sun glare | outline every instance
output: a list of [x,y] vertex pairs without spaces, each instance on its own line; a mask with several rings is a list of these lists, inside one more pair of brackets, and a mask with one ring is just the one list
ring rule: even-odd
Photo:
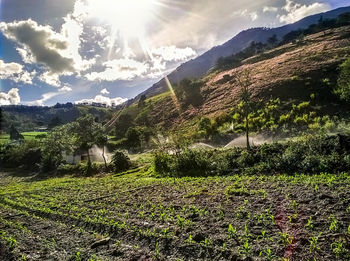
[[139,37],[144,33],[146,26],[150,21],[152,19],[152,15],[155,10],[156,6],[156,0],[89,0],[89,8],[90,14],[99,19],[106,22],[111,26],[114,31],[119,31],[125,36],[132,36]]

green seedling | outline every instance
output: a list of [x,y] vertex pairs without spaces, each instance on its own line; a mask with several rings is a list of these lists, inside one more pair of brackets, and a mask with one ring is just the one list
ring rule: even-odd
[[314,228],[312,217],[309,217],[306,225],[304,226],[308,229],[311,230],[315,229]]
[[338,223],[338,222],[334,216],[335,215],[330,215],[328,219],[330,221],[331,221],[329,228],[329,230],[333,232],[337,232],[339,228]]
[[317,235],[319,236],[315,236],[310,239],[312,240],[309,240],[310,244],[310,248],[309,249],[310,253],[316,252],[320,250],[320,248],[318,244],[318,240],[322,233],[322,232]]
[[265,256],[265,260],[270,261],[276,260],[274,259],[276,258],[273,254],[270,248],[268,248],[262,251],[260,251],[259,256],[265,255],[263,256]]
[[294,236],[292,236],[287,233],[285,233],[279,232],[280,238],[280,240],[279,241],[283,243],[286,246],[288,246],[292,244],[294,238],[292,237]]

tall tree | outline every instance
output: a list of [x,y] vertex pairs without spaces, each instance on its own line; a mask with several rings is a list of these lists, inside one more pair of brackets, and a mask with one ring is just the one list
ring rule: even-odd
[[253,107],[253,103],[250,90],[249,89],[252,83],[251,76],[251,71],[247,69],[245,69],[245,70],[241,72],[234,75],[236,81],[240,86],[242,90],[241,89],[240,97],[239,95],[242,105],[242,112],[244,120],[245,125],[246,145],[248,150],[250,149],[249,134],[249,115],[251,112]]
[[87,152],[88,160],[88,166],[92,165],[91,164],[91,160],[89,151],[92,147],[93,145],[99,143],[97,142],[101,142],[102,138],[100,139],[101,136],[104,135],[104,130],[101,124],[95,122],[93,116],[89,114],[86,115],[79,118],[75,121],[72,129],[75,136],[78,147],[83,150]]

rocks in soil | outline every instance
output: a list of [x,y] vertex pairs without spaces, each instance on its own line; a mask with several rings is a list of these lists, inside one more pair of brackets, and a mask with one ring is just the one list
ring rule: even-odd
[[110,240],[109,236],[108,238],[105,238],[95,242],[89,247],[92,249],[97,248],[97,247],[108,244]]

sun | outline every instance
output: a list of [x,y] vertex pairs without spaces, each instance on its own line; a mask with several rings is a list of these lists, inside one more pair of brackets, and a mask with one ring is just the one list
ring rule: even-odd
[[121,33],[125,36],[132,37],[140,37],[140,35],[143,35],[147,25],[152,19],[157,5],[156,4],[157,0],[88,0],[89,13],[93,16],[109,24],[113,31],[117,31]]

